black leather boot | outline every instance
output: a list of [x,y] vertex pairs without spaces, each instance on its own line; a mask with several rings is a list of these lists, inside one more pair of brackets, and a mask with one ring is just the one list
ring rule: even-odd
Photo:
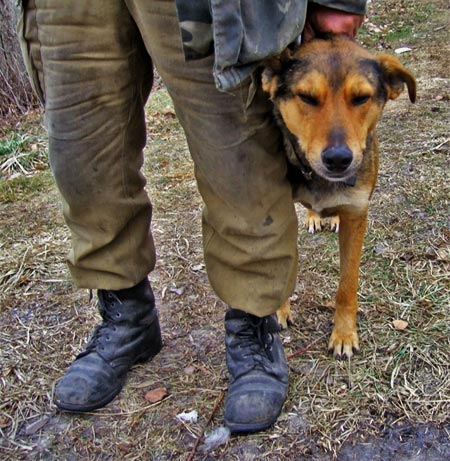
[[227,366],[230,374],[230,382],[226,399],[224,419],[226,424],[232,432],[246,432],[262,430],[273,424],[281,412],[283,404],[286,398],[288,386],[288,369],[282,343],[277,334],[280,328],[275,315],[260,318],[235,309],[230,309],[227,313],[225,319],[226,333],[225,337]]
[[134,364],[148,360],[157,354],[162,346],[160,329],[157,311],[155,307],[155,299],[149,282],[147,278],[134,287],[118,291],[98,290],[99,310],[103,320],[101,324],[97,325],[84,351],[78,355],[56,387],[54,403],[61,409],[76,412],[91,411],[102,407],[111,401],[121,390],[125,382],[127,373]]

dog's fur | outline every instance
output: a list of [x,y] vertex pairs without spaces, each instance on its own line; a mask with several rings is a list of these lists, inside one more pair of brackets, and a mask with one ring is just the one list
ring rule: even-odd
[[[263,89],[269,94],[274,106],[275,115],[284,134],[286,150],[290,165],[289,175],[294,188],[294,198],[308,208],[307,225],[310,231],[320,230],[322,217],[334,217],[333,225],[339,232],[340,260],[340,280],[335,302],[334,326],[329,343],[329,350],[337,357],[351,357],[359,348],[356,322],[358,277],[361,252],[366,229],[369,201],[376,182],[378,170],[378,146],[376,134],[376,126],[386,102],[399,96],[406,84],[411,102],[415,102],[416,86],[414,78],[394,57],[387,55],[374,56],[351,40],[344,37],[332,37],[325,39],[318,39],[302,46],[294,52],[286,51],[280,57],[270,61],[263,72],[262,81]],[[284,325],[291,319],[289,300],[278,311],[279,322]]]

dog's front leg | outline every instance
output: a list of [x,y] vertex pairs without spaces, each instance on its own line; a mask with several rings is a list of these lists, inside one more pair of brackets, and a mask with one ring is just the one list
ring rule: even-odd
[[336,297],[334,323],[334,326],[329,343],[329,351],[333,353],[335,357],[341,358],[346,357],[350,358],[354,352],[359,351],[359,343],[357,331],[357,312],[358,308],[357,295],[360,260],[363,242],[367,225],[367,212],[362,215],[340,213],[339,245],[340,249],[340,281]]

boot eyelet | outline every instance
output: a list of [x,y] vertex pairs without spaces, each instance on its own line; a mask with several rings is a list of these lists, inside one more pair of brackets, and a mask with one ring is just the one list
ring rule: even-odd
[[116,313],[116,318],[120,318],[121,317],[121,313],[119,312]]

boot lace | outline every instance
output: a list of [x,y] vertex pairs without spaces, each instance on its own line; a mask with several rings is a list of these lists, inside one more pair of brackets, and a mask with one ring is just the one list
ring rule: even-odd
[[82,357],[94,351],[101,355],[101,351],[105,351],[104,341],[110,341],[110,333],[116,331],[117,328],[114,323],[120,319],[121,315],[120,311],[113,309],[112,305],[116,303],[121,304],[122,302],[114,292],[106,290],[98,290],[99,304],[99,311],[103,321],[95,327],[91,337],[88,342],[84,350],[79,354],[77,358]]
[[252,318],[248,317],[244,319],[246,326],[236,333],[236,336],[240,339],[240,343],[239,347],[248,350],[248,352],[242,356],[248,358],[252,357],[255,362],[255,366],[265,368],[265,362],[268,360],[273,363],[274,361],[274,357],[272,351],[272,346],[275,338],[269,329],[269,322],[267,317],[263,318]]

